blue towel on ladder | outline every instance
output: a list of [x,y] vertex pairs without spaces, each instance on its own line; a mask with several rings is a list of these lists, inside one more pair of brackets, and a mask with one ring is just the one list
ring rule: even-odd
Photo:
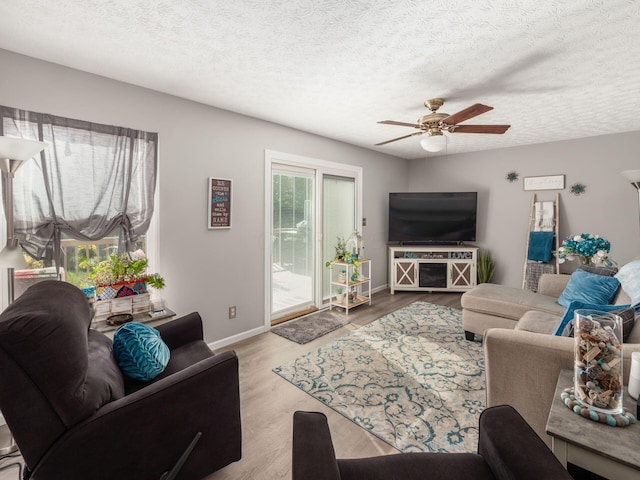
[[528,260],[546,263],[550,262],[552,255],[552,251],[554,235],[554,232],[530,232],[528,252]]

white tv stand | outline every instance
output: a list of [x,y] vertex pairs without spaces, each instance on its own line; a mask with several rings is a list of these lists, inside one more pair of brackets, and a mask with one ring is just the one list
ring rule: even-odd
[[466,291],[477,285],[477,259],[478,247],[470,246],[444,245],[429,245],[411,246],[389,245],[388,249],[389,255],[389,281],[390,293],[394,294],[395,290],[418,291],[446,291],[457,292]]

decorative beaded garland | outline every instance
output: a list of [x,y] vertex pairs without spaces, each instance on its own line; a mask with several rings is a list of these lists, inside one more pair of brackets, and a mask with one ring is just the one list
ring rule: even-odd
[[637,422],[636,418],[626,407],[622,413],[618,414],[611,414],[599,412],[594,410],[575,396],[574,387],[570,387],[563,390],[561,397],[565,405],[575,413],[585,418],[611,426],[625,427]]

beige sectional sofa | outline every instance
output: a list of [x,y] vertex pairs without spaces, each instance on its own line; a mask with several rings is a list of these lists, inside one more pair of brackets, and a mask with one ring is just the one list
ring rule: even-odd
[[[556,303],[571,275],[548,274],[541,277],[538,293],[511,287],[489,284],[479,285],[462,296],[463,324],[469,338],[474,334],[483,335],[486,368],[487,406],[509,404],[516,408],[543,440],[550,445],[552,439],[544,432],[559,374],[562,369],[573,369],[573,338],[551,335],[566,309]],[[640,325],[636,324],[623,347],[625,385],[628,380],[632,352],[640,350]],[[628,304],[631,300],[621,288],[613,302],[617,304]]]
[[538,289],[538,293],[518,288],[488,283],[480,284],[464,294],[461,299],[463,311],[463,327],[468,340],[472,340],[475,334],[482,336],[486,329],[496,327],[513,329],[524,315],[531,311],[547,314],[549,319],[556,319],[558,323],[566,308],[556,303],[570,277],[569,275],[552,275],[548,274],[541,276]]

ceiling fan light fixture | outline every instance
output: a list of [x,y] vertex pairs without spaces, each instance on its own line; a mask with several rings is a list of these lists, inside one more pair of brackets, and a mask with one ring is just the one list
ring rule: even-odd
[[446,148],[448,139],[446,135],[441,133],[437,135],[430,135],[422,139],[420,142],[421,147],[426,151],[434,153],[439,152]]

